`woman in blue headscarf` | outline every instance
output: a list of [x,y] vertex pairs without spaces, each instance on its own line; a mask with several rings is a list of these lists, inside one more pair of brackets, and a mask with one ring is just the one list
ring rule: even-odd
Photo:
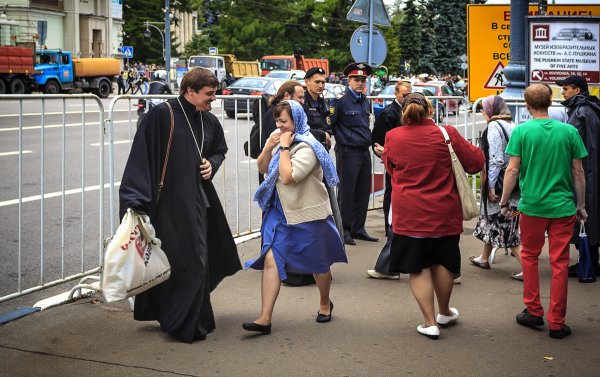
[[242,324],[245,330],[267,334],[271,333],[271,318],[282,280],[287,278],[286,272],[313,273],[320,293],[320,303],[316,321],[320,323],[329,322],[332,317],[333,304],[329,296],[331,281],[330,266],[336,262],[347,262],[342,240],[332,217],[332,209],[326,185],[334,188],[339,182],[334,164],[324,147],[310,133],[306,115],[301,105],[294,100],[285,100],[276,105],[273,112],[277,128],[270,136],[257,160],[259,172],[268,176],[259,187],[254,198],[264,212],[261,230],[263,244],[260,257],[246,263],[246,268],[263,270],[262,283],[262,307],[260,316],[254,321]]

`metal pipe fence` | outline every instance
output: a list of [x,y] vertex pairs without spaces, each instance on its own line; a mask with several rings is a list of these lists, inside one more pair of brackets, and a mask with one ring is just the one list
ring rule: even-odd
[[[2,136],[2,190],[0,201],[0,217],[3,221],[2,232],[0,275],[0,302],[2,302],[99,272],[103,253],[104,225],[104,149],[99,147],[97,151],[86,142],[93,139],[102,145],[103,141],[104,107],[98,96],[84,95],[0,95],[0,100],[4,109],[10,109],[14,114],[2,114],[0,121],[0,132]],[[69,107],[78,107],[77,111],[69,111]],[[48,108],[59,108],[53,112]]]
[[[138,115],[134,113],[139,99],[158,101],[176,97],[173,95],[123,95],[112,98],[105,111],[102,101],[94,95],[30,95],[24,96],[2,95],[0,100],[4,106],[11,106],[15,114],[0,115],[0,132],[4,134],[1,146],[5,149],[14,147],[17,160],[12,175],[9,162],[0,161],[7,166],[2,184],[7,188],[0,193],[0,214],[7,225],[2,227],[2,238],[15,240],[14,245],[4,242],[2,246],[3,263],[0,272],[1,285],[0,302],[100,272],[103,261],[104,241],[115,232],[118,225],[118,188],[137,126]],[[256,95],[228,95],[216,97],[212,111],[219,119],[225,132],[229,150],[226,158],[213,180],[235,238],[254,234],[260,229],[261,215],[259,207],[252,200],[254,192],[258,186],[259,176],[255,160],[243,154],[243,143],[249,141],[248,150],[252,149],[251,130],[255,122],[251,117],[251,109],[254,103],[259,105],[258,121],[263,122],[263,102]],[[453,117],[444,111],[443,123],[455,125],[463,135],[475,144],[477,137],[477,123],[473,114],[457,111]],[[379,208],[377,197],[383,193],[385,170],[378,157],[372,154],[372,192],[369,209]],[[463,97],[429,97],[433,102]],[[477,180],[473,180],[473,189],[477,190]],[[375,120],[373,115],[370,120],[372,128]]]

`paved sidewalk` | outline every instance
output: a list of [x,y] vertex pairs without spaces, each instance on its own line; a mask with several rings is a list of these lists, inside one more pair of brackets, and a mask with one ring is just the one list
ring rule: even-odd
[[[272,334],[268,336],[249,335],[242,330],[241,323],[255,319],[260,309],[260,272],[244,270],[224,281],[211,296],[218,329],[204,341],[191,344],[179,343],[161,334],[156,323],[134,321],[127,303],[105,304],[96,299],[88,299],[46,310],[0,326],[0,376],[337,376],[439,376],[443,374],[451,376],[596,376],[600,374],[598,345],[600,340],[600,284],[579,284],[576,279],[570,279],[567,321],[574,334],[562,340],[549,339],[547,326],[538,331],[516,325],[515,315],[523,309],[521,298],[522,283],[510,279],[510,273],[519,270],[517,260],[500,252],[491,270],[485,270],[469,265],[468,256],[479,254],[482,244],[471,235],[474,221],[468,222],[461,243],[463,267],[462,285],[456,285],[451,303],[460,310],[461,317],[457,325],[443,330],[440,339],[433,341],[419,335],[415,328],[423,320],[404,275],[397,281],[367,279],[365,272],[372,267],[383,244],[383,217],[380,211],[370,211],[367,232],[381,238],[379,243],[357,241],[357,246],[347,247],[349,264],[334,264],[332,294],[335,305],[333,322],[317,325],[318,293],[316,287],[283,287],[275,309]],[[541,264],[543,303],[548,303],[550,273],[547,253],[543,253]],[[239,252],[243,261],[256,257],[259,250],[259,239],[239,245]]]

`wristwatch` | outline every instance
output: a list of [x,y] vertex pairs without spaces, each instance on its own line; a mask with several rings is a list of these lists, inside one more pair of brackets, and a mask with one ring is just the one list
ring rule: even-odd
[[279,149],[281,151],[290,150],[290,147],[288,146],[280,146]]
[[505,208],[509,207],[509,203],[507,202],[503,204],[501,203],[499,203],[500,208]]

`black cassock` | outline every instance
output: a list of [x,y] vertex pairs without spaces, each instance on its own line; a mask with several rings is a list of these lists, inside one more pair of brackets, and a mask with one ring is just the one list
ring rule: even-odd
[[[180,95],[181,107],[177,99],[169,100],[174,112],[175,125],[163,188],[158,198],[158,189],[170,131],[170,113],[166,104],[161,104],[151,109],[142,120],[136,133],[120,187],[120,215],[122,219],[128,207],[148,214],[170,262],[172,270],[170,279],[135,297],[134,318],[141,321],[158,320],[162,331],[184,341],[202,340],[216,327],[210,300],[210,293],[224,277],[232,275],[241,269],[236,247],[222,207],[212,182],[202,179],[199,168],[200,158],[189,127],[183,112],[187,115],[199,145],[203,142],[203,157],[211,161],[213,177],[225,158],[227,148],[223,130],[217,118],[209,112],[199,112]],[[203,137],[200,116],[204,125]]]

